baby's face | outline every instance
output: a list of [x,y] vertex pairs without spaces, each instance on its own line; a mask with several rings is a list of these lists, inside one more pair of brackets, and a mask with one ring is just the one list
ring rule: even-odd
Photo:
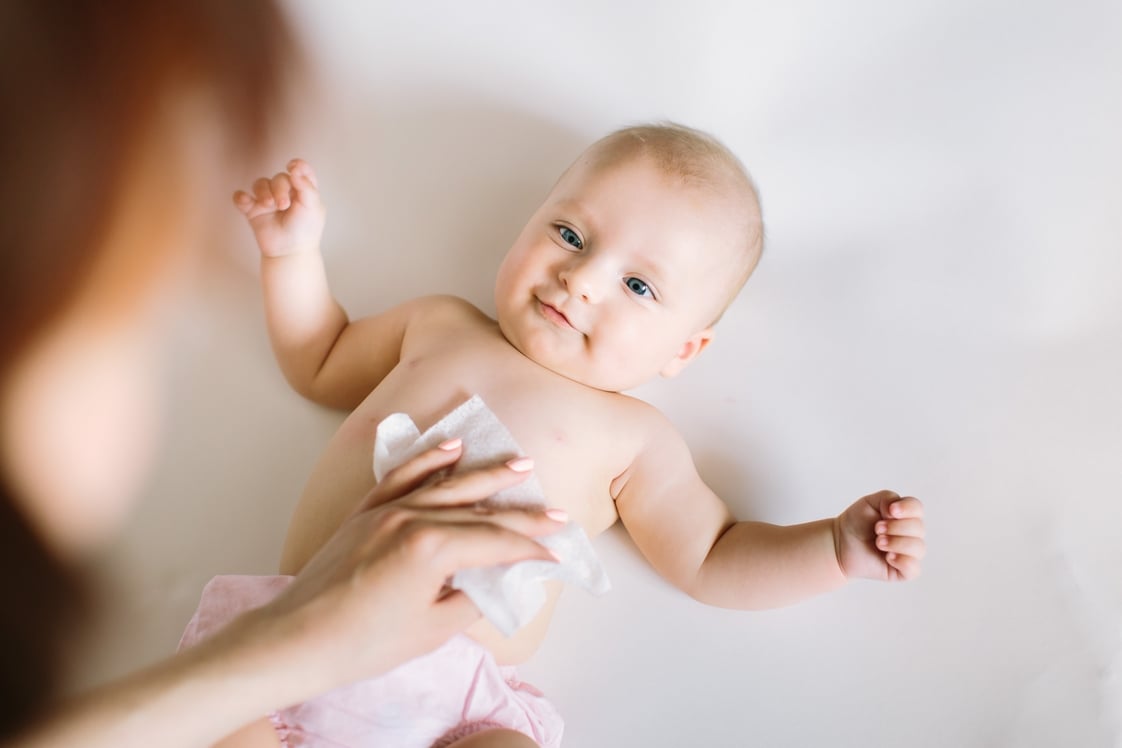
[[683,184],[679,178],[669,177],[643,158],[607,166],[582,161],[562,178],[520,234],[499,269],[495,294],[500,329],[512,345],[537,363],[572,380],[604,390],[621,392],[659,375],[673,376],[705,347],[712,335],[711,325],[730,295],[736,272],[733,262],[740,236],[730,217],[729,204],[709,190]]

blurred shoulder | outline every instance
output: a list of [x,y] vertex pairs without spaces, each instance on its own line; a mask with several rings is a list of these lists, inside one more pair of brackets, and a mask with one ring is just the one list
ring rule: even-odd
[[452,325],[469,325],[474,326],[493,325],[494,321],[472,303],[462,298],[451,295],[429,295],[419,297],[405,304],[410,307],[410,315],[413,322],[425,325],[447,326]]

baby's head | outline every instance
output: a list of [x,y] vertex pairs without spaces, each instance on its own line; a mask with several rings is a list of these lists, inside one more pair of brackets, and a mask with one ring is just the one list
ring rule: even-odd
[[622,129],[592,144],[563,174],[514,243],[500,267],[494,292],[500,328],[511,344],[540,365],[583,384],[608,391],[627,390],[659,375],[675,376],[713,340],[713,326],[755,268],[762,249],[763,229],[759,199],[752,181],[736,157],[710,135],[677,125],[650,125]]

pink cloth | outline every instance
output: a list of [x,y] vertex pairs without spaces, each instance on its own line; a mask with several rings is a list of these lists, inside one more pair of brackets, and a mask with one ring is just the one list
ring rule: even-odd
[[[347,686],[269,715],[283,746],[300,747],[346,747],[433,748],[489,727],[501,726],[523,732],[545,748],[559,747],[564,724],[558,712],[535,687],[518,681],[514,667],[498,666],[489,651],[463,635],[454,637],[433,652],[410,661],[384,675]],[[205,586],[199,606],[183,634],[179,649],[187,648],[210,635],[244,611],[264,605],[288,586],[292,576],[217,576]]]

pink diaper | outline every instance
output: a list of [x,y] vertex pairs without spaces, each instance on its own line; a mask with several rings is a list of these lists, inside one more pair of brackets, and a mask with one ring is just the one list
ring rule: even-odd
[[[390,746],[394,748],[437,748],[487,728],[502,727],[523,732],[546,748],[559,747],[564,723],[556,710],[537,689],[518,680],[514,667],[498,666],[489,651],[463,635],[455,637],[433,652],[416,658],[382,676],[347,686],[269,715],[283,746]],[[242,612],[265,604],[288,586],[292,576],[218,576],[207,584],[197,611],[189,623],[180,642],[181,650],[202,640]]]

